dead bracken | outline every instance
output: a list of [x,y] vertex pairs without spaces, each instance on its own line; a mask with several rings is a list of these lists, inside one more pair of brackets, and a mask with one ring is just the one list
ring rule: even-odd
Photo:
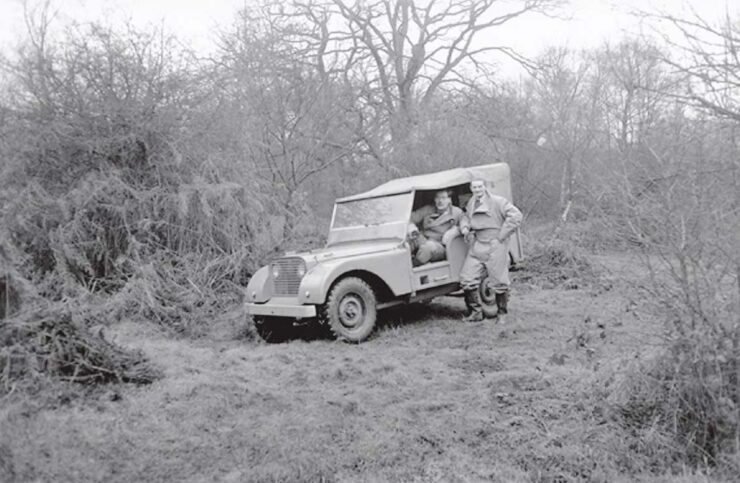
[[528,284],[543,288],[553,288],[574,289],[590,287],[600,281],[600,273],[590,260],[588,254],[569,241],[556,240],[552,243],[535,245],[528,256],[526,262],[513,275],[514,280],[521,284]]
[[126,382],[140,384],[150,383],[161,375],[147,360],[141,351],[124,349],[106,340],[102,330],[93,331],[74,319],[69,308],[57,306],[33,311],[4,321],[0,326],[0,392],[7,392],[26,378],[49,376],[72,382],[86,384],[96,384],[112,382]]

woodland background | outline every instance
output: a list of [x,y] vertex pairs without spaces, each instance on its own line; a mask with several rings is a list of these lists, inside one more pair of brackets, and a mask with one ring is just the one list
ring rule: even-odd
[[[54,11],[49,3],[27,7],[27,40],[2,62],[0,101],[0,394],[41,391],[50,378],[95,384],[111,381],[146,382],[159,376],[140,354],[115,346],[95,330],[132,317],[152,322],[174,337],[200,337],[216,317],[241,317],[242,292],[252,272],[285,250],[322,245],[334,199],[400,176],[500,161],[511,165],[515,200],[524,213],[527,248],[533,259],[576,259],[576,250],[634,252],[651,272],[651,282],[640,289],[666,327],[665,347],[633,375],[634,390],[618,411],[626,426],[659,430],[672,458],[654,461],[659,472],[684,464],[733,472],[740,466],[740,243],[740,18],[713,24],[689,13],[683,18],[644,12],[644,21],[671,36],[649,35],[586,51],[552,48],[529,60],[506,47],[478,43],[481,33],[522,16],[568,8],[558,1],[452,0],[444,2],[308,0],[259,0],[237,14],[233,24],[216,33],[218,53],[205,59],[164,29],[100,23],[69,25],[53,36]],[[514,57],[527,72],[515,81],[501,76],[490,55]]]

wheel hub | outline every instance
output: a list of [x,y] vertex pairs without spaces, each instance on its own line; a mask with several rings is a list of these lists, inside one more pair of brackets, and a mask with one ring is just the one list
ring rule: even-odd
[[354,327],[362,321],[364,317],[364,305],[362,300],[358,296],[351,294],[344,297],[339,304],[339,317],[342,324],[348,327]]

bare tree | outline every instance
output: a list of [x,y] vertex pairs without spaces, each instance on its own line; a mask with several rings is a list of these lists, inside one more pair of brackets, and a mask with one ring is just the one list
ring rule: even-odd
[[[661,60],[686,78],[687,90],[678,97],[692,107],[703,110],[723,119],[727,119],[735,123],[740,122],[740,19],[733,19],[726,13],[723,23],[715,25],[693,12],[690,16],[680,17],[668,14],[654,14],[642,13],[642,15],[663,25],[668,24],[679,34],[678,41],[668,34],[664,34],[664,38],[679,54],[672,56],[663,56]],[[737,222],[740,211],[740,160],[735,156],[731,156],[728,165],[724,167],[733,183],[734,193],[732,208]],[[731,141],[736,144],[737,123],[730,130]],[[740,280],[740,260],[736,255],[734,261],[738,280]]]
[[322,77],[339,76],[357,85],[358,108],[364,117],[373,121],[364,123],[371,135],[365,137],[368,152],[377,156],[408,140],[420,118],[420,111],[429,106],[437,92],[447,84],[472,86],[476,75],[486,71],[486,54],[500,54],[526,65],[531,63],[507,45],[492,44],[483,38],[486,33],[527,14],[549,12],[561,2],[557,0],[526,0],[511,2],[500,0],[462,0],[417,2],[410,0],[347,1],[343,0],[294,0],[288,5],[273,3],[270,12],[281,18],[288,16],[309,26],[304,36],[294,37],[296,44],[310,47],[317,70]]
[[353,96],[348,86],[340,79],[327,78],[319,74],[314,66],[305,62],[306,50],[300,39],[311,35],[304,24],[295,24],[289,16],[260,15],[254,18],[249,11],[241,11],[236,30],[222,35],[219,75],[224,98],[220,117],[226,124],[224,128],[255,175],[278,197],[287,220],[284,228],[285,237],[290,233],[294,219],[303,209],[303,192],[312,178],[344,160],[350,159],[360,150],[359,125],[362,120],[352,108]]
[[607,45],[592,54],[593,60],[600,85],[600,99],[605,142],[610,144],[615,143],[621,157],[628,159],[632,156],[632,147],[640,144],[660,122],[670,107],[672,94],[679,92],[680,85],[676,76],[670,74],[660,60],[665,54],[652,43],[641,40],[627,40],[615,45]]
[[[688,79],[688,91],[683,99],[698,108],[706,109],[722,117],[740,121],[740,21],[734,20],[727,15],[722,24],[714,25],[694,12],[690,17],[679,17],[668,14],[654,14],[642,13],[646,18],[656,21],[661,28],[663,38],[677,53],[672,56],[662,56],[661,60],[672,67]],[[673,30],[664,27],[669,25]]]
[[[728,119],[736,123],[740,122],[740,19],[733,19],[727,14],[722,24],[714,25],[694,12],[692,16],[683,18],[665,14],[651,16],[671,25],[681,34],[681,41],[668,41],[683,54],[676,59],[666,57],[662,59],[688,78],[689,88],[685,100],[692,105],[710,112],[721,118]],[[731,181],[733,196],[729,196],[730,204],[721,208],[715,207],[714,212],[721,216],[720,223],[727,225],[730,230],[721,232],[713,244],[729,259],[734,267],[737,290],[734,327],[728,338],[732,340],[735,353],[734,368],[731,381],[736,390],[735,399],[740,406],[740,361],[737,355],[740,351],[740,257],[736,248],[740,242],[740,162],[735,154],[729,158],[731,163],[722,170],[725,174],[724,178]],[[736,124],[730,131],[732,142],[736,147]],[[735,434],[740,434],[740,427]],[[740,408],[737,413],[740,418]]]
[[535,76],[536,101],[541,118],[546,124],[543,139],[561,162],[559,206],[560,215],[553,234],[554,239],[568,218],[575,196],[578,167],[584,162],[595,136],[594,126],[596,105],[596,96],[589,78],[589,64],[582,59],[577,59],[572,53],[562,49],[550,49],[541,60],[542,67]]

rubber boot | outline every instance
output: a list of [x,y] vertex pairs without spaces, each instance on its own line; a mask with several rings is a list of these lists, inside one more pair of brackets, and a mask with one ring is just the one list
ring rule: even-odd
[[482,310],[481,301],[480,303],[478,288],[465,290],[465,295],[466,305],[470,311],[469,315],[467,315],[461,320],[464,322],[476,322],[484,320],[484,316]]
[[506,317],[508,313],[508,307],[507,309],[509,294],[507,291],[502,293],[496,293],[495,298],[496,304],[498,308],[497,323],[500,324],[506,324]]
[[472,313],[471,305],[470,292],[466,290],[465,289],[463,293],[464,295],[465,311],[464,316],[467,317]]

